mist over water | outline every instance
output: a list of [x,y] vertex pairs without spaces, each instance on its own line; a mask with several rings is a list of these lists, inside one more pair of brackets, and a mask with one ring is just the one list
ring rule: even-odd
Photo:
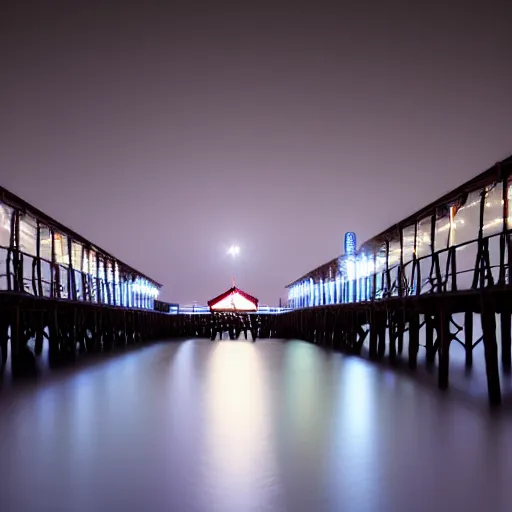
[[223,341],[189,340],[161,344],[60,371],[28,386],[4,388],[0,395],[0,509],[8,511],[104,511],[123,510],[236,512],[241,511],[496,511],[511,510],[512,489],[507,480],[512,473],[512,417],[506,414],[492,415],[418,382],[406,374],[356,358],[330,352],[301,341]]

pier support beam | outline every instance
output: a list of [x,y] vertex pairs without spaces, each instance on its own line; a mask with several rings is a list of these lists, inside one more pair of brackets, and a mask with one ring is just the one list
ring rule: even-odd
[[373,310],[372,312],[370,328],[369,352],[370,360],[376,360],[378,356],[377,352],[377,348],[379,328],[378,323],[378,315]]
[[440,312],[439,319],[439,362],[438,385],[440,389],[447,389],[449,382],[449,350],[451,341],[450,322],[451,315],[445,310],[445,306],[443,306]]
[[491,405],[499,405],[501,402],[501,394],[498,359],[498,354],[496,336],[496,319],[493,309],[482,300],[482,310],[481,314],[483,335],[488,391],[489,401]]
[[388,314],[389,336],[389,359],[391,362],[395,362],[397,357],[397,328],[396,315],[390,312]]
[[403,310],[398,312],[397,311],[396,322],[397,349],[398,356],[401,356],[403,352],[404,338],[405,323],[404,318],[404,314]]
[[379,360],[382,360],[384,358],[386,349],[386,341],[387,313],[383,313],[378,315],[378,350],[377,355]]
[[472,367],[473,363],[473,311],[466,311],[464,315],[464,320],[465,358],[465,365],[468,369]]
[[8,334],[9,324],[4,315],[3,317],[0,317],[0,348],[1,364],[2,366],[6,364],[8,355],[8,342],[9,338]]
[[511,371],[512,362],[511,343],[511,312],[503,312],[500,314],[501,332],[502,358],[502,365],[503,369],[507,372]]
[[425,314],[425,340],[426,356],[426,360],[427,366],[431,366],[434,362],[435,358],[434,343],[434,319],[431,314]]
[[417,358],[419,347],[419,315],[415,312],[411,312],[409,322],[409,369],[415,369],[417,365]]

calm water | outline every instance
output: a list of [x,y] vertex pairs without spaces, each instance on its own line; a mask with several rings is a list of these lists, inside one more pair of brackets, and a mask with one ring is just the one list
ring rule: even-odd
[[0,510],[5,511],[206,511],[211,512],[292,511],[512,511],[512,417],[488,415],[415,382],[409,377],[358,359],[327,352],[301,341],[215,342],[194,340],[177,343],[164,343],[62,372],[22,389],[4,389],[0,397]]

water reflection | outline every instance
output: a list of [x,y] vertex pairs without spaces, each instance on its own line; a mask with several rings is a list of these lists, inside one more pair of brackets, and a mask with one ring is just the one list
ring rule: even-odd
[[340,488],[340,493],[329,493],[333,507],[341,510],[349,507],[353,510],[380,510],[383,506],[382,477],[380,473],[382,468],[378,435],[379,424],[376,412],[378,406],[376,402],[377,374],[369,368],[364,362],[354,358],[339,373],[339,380],[333,407],[333,428],[331,440],[329,476],[333,486],[337,484]]
[[410,378],[359,359],[328,352],[300,341],[216,342],[193,340],[159,345],[65,372],[31,387],[0,394],[0,510],[54,511],[175,510],[218,512],[265,510],[272,511],[452,511],[510,511],[512,488],[507,482],[512,470],[512,420],[509,416],[493,417],[480,414],[430,388],[423,387]]
[[[268,504],[275,490],[276,470],[269,421],[268,400],[260,355],[253,343],[224,342],[216,345],[211,356],[207,369],[206,390],[206,412],[207,440],[205,458],[205,479],[204,484],[210,495],[207,499],[212,509],[221,511],[260,510]],[[215,479],[210,478],[212,474],[216,475]]]
[[318,429],[325,430],[326,425],[323,423],[326,417],[322,410],[325,404],[329,402],[329,397],[331,390],[328,381],[328,374],[324,370],[322,358],[323,353],[314,346],[306,343],[300,343],[296,345],[289,344],[285,348],[283,375],[284,387],[284,400],[283,417],[289,429],[293,430],[293,438],[296,443],[305,447],[311,446],[310,440]]
[[323,490],[315,484],[326,469],[331,417],[325,412],[332,400],[332,384],[327,366],[326,354],[313,345],[303,342],[285,344],[282,365],[273,375],[281,382],[277,407],[277,421],[279,463],[287,490],[287,507],[293,509],[307,510],[321,502]]

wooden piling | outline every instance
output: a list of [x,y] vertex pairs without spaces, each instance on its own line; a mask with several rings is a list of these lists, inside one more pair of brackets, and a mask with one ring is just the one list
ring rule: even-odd
[[466,368],[471,368],[473,363],[473,311],[466,311],[464,314],[464,330],[465,360],[465,364]]
[[386,349],[386,338],[387,316],[387,312],[379,312],[377,326],[378,324],[378,347],[377,356],[380,361],[384,358]]
[[8,356],[8,347],[9,335],[8,337],[9,322],[6,314],[0,316],[0,350],[1,362],[2,366],[6,364]]
[[419,315],[414,311],[410,313],[409,320],[409,369],[415,369],[417,365],[417,359],[419,348]]
[[438,385],[440,389],[447,389],[449,382],[449,351],[451,339],[450,326],[450,321],[451,315],[446,311],[446,307],[443,303],[439,315],[439,358],[438,381]]
[[501,394],[498,359],[498,353],[496,337],[496,320],[494,311],[482,296],[481,307],[481,317],[485,358],[489,401],[491,405],[499,405],[501,402]]
[[377,346],[379,329],[378,322],[378,317],[373,309],[371,317],[370,329],[369,352],[369,356],[371,360],[376,360],[378,356],[377,351]]
[[402,310],[397,312],[396,319],[396,330],[397,346],[397,350],[398,356],[401,356],[403,352],[404,338],[404,334],[405,324],[403,316],[404,312],[402,308]]
[[388,312],[389,338],[389,360],[392,362],[396,361],[397,351],[396,343],[397,339],[397,326],[395,316],[390,312]]
[[434,343],[434,320],[431,314],[425,314],[425,338],[426,360],[427,366],[431,366],[434,362],[435,358]]
[[511,371],[512,362],[511,343],[511,313],[503,311],[500,315],[501,333],[501,344],[502,348],[501,352],[502,356],[502,365],[503,369],[507,372]]

